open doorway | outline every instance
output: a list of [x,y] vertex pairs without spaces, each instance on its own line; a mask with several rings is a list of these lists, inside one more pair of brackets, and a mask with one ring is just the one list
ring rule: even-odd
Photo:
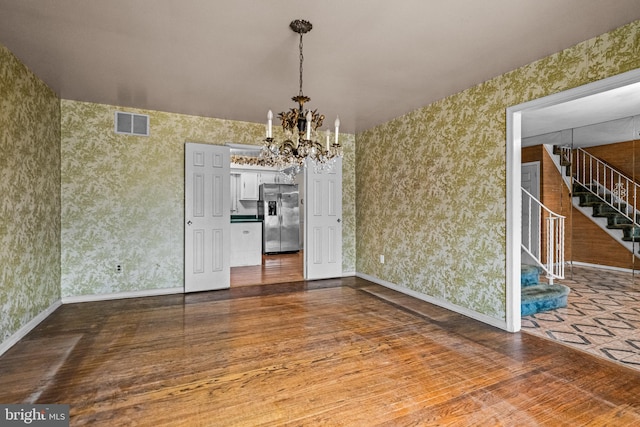
[[[257,203],[257,217],[259,229],[259,245],[261,249],[258,260],[259,265],[239,266],[231,266],[231,287],[274,284],[288,282],[296,282],[304,280],[304,179],[303,174],[298,174],[294,177],[286,176],[273,171],[268,171],[260,173],[259,195]],[[288,205],[283,204],[280,195],[282,190],[287,192]],[[289,212],[287,218],[284,222],[288,227],[283,227],[283,211]],[[288,237],[283,240],[282,235]]]
[[[231,203],[231,265],[230,279],[231,287],[236,287],[300,281],[304,279],[304,174],[287,174],[279,172],[276,168],[263,166],[259,163],[260,147],[235,144],[228,144],[231,149],[231,177],[230,181]],[[282,240],[282,229],[286,237]],[[282,198],[282,188],[286,197]]]
[[[301,281],[340,277],[342,272],[342,158],[336,158],[328,167],[311,162],[296,174],[284,173],[275,169],[250,164],[234,162],[234,152],[237,146],[232,145],[231,190],[231,287]],[[250,261],[234,262],[235,244],[249,239],[249,250],[254,254]],[[259,149],[252,147],[256,159],[259,155]],[[240,248],[240,255],[245,255],[245,249]]]
[[[521,198],[521,151],[523,139],[523,124],[532,119],[541,111],[564,112],[565,114],[556,114],[556,118],[563,120],[558,126],[557,131],[579,127],[636,114],[637,112],[620,112],[624,97],[610,96],[625,93],[624,88],[636,88],[640,83],[640,70],[635,70],[583,86],[511,107],[507,109],[507,142],[506,146],[507,158],[507,254],[507,308],[507,330],[515,332],[521,329],[520,308],[520,277],[521,255],[520,247],[522,241],[521,218],[522,209]],[[590,101],[595,101],[596,104],[615,100],[606,114],[613,114],[607,120],[600,111],[595,117],[589,115],[588,106]],[[637,108],[637,103],[631,105]]]

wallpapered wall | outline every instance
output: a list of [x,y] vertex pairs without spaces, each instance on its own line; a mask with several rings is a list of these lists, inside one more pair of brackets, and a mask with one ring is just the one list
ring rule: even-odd
[[[183,142],[188,141],[254,143],[262,138],[263,125],[150,111],[122,109],[151,115],[151,138],[116,135],[113,131],[113,114],[117,107],[59,99],[6,49],[0,45],[0,197],[1,337],[2,341],[62,296],[88,295],[180,286],[182,282]],[[499,319],[505,317],[505,108],[513,105],[640,67],[640,20],[449,97],[355,136],[345,135],[343,216],[344,228],[343,271],[355,270]],[[116,276],[114,264],[123,263],[125,272]],[[378,254],[385,254],[386,264],[378,264]]]
[[[357,271],[498,319],[505,319],[506,291],[505,286],[506,264],[506,155],[506,108],[521,103],[640,67],[640,20],[525,66],[356,135]],[[385,254],[385,265],[378,262],[379,254]]]
[[60,299],[60,110],[58,97],[10,52],[0,44],[0,311],[0,343],[4,341],[32,319]]
[[[183,253],[184,141],[194,142],[256,144],[264,137],[264,124],[260,124],[142,110],[66,100],[62,100],[61,150],[62,156],[62,297],[179,287],[183,285]],[[343,135],[342,141],[345,146],[344,196],[343,270],[355,271],[355,158],[354,135]],[[119,110],[150,115],[150,137],[143,137],[114,134],[114,111]],[[123,264],[124,273],[115,273],[116,264]]]

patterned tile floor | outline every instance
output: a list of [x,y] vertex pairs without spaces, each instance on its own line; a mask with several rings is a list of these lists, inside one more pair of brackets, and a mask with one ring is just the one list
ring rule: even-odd
[[554,340],[559,342],[640,370],[640,277],[636,271],[635,277],[630,273],[584,267],[573,266],[572,271],[567,269],[565,276],[571,278],[557,281],[571,287],[567,307],[528,316],[522,318],[522,331]]

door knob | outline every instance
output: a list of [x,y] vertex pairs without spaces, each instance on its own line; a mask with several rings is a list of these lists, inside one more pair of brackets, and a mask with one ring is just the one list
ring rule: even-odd
[[340,223],[341,221],[341,219],[337,219],[337,222]]
[[190,225],[188,226],[192,225],[192,221],[188,220],[190,221],[187,221],[187,225]]

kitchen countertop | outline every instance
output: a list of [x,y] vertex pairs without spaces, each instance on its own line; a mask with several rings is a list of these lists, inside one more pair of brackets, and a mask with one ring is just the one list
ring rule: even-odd
[[257,222],[262,222],[262,219],[254,215],[231,215],[231,219],[230,222],[233,223],[238,223]]

